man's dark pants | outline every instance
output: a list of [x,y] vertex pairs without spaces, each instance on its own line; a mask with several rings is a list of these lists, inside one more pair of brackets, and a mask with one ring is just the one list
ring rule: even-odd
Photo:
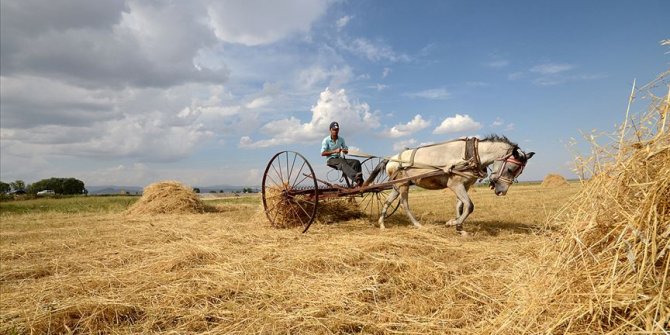
[[348,177],[351,182],[356,182],[356,176],[361,173],[362,169],[361,170],[361,165],[359,161],[355,159],[335,158],[329,158],[327,161],[327,165],[335,168],[342,171]]

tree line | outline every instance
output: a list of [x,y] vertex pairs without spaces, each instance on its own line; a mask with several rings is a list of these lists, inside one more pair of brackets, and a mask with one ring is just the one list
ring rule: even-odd
[[43,179],[27,186],[23,180],[17,180],[13,182],[7,183],[0,181],[0,193],[4,194],[12,192],[17,193],[23,193],[36,194],[41,191],[50,190],[57,194],[67,195],[82,194],[87,194],[84,182],[75,178],[59,178],[51,177],[53,178]]

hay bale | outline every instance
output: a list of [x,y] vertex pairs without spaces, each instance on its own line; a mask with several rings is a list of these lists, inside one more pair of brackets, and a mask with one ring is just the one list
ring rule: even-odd
[[[506,295],[510,297],[502,311],[493,321],[487,321],[488,332],[509,333],[616,334],[660,334],[670,328],[670,124],[667,118],[670,96],[659,98],[651,94],[652,107],[626,128],[619,130],[610,138],[621,138],[604,147],[591,139],[594,150],[593,157],[577,160],[596,164],[583,170],[591,170],[594,176],[585,184],[581,192],[567,204],[552,222],[560,230],[555,243],[541,251],[536,265],[520,268],[517,283]],[[667,84],[662,84],[664,90],[668,93]],[[658,82],[664,83],[662,75]]]
[[205,212],[206,207],[197,195],[192,189],[177,181],[163,181],[151,184],[144,189],[142,197],[137,202],[127,209],[126,214],[140,215],[143,214],[186,214],[201,213]]
[[558,174],[548,174],[544,179],[542,183],[541,184],[542,187],[550,188],[559,187],[569,186],[569,184],[566,179],[562,176]]

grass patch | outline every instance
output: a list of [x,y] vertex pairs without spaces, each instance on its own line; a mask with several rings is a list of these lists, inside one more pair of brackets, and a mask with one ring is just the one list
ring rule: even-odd
[[140,198],[136,196],[73,196],[75,197],[52,198],[39,198],[35,199],[0,202],[0,215],[15,214],[22,214],[46,212],[67,213],[106,212],[119,212],[124,210]]

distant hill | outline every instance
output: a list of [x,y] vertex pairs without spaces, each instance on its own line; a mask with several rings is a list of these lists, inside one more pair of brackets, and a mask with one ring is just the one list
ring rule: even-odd
[[[124,194],[127,192],[130,194],[142,194],[143,190],[143,187],[137,186],[127,186],[105,185],[103,186],[87,186],[86,188],[90,195],[105,195]],[[201,193],[209,193],[213,191],[217,193],[223,192],[228,193],[240,192],[246,187],[250,187],[256,191],[260,191],[261,187],[259,186],[244,186],[222,185],[216,185],[212,186],[193,186],[199,188]]]
[[121,186],[108,185],[104,186],[87,186],[88,194],[91,195],[100,195],[121,194],[125,194],[125,192],[132,194],[141,194],[143,190],[143,187],[133,186]]

